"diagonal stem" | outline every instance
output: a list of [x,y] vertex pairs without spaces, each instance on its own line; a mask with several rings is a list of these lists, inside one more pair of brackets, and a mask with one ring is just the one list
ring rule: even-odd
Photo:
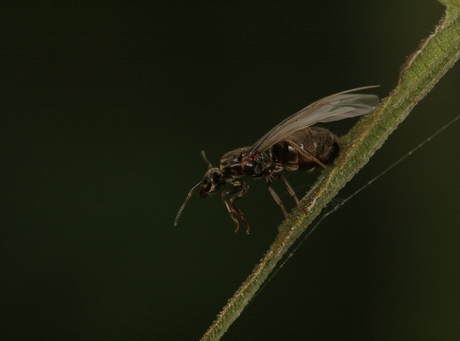
[[402,67],[397,86],[374,112],[362,118],[343,140],[343,149],[336,163],[336,168],[325,170],[309,193],[302,199],[301,204],[309,211],[307,215],[302,211],[295,209],[281,225],[277,237],[261,261],[219,314],[216,320],[201,340],[218,340],[241,313],[281,258],[321,211],[336,195],[341,188],[367,163],[369,159],[383,144],[388,137],[406,117],[415,106],[433,87],[460,57],[460,0],[440,0],[446,7],[445,15],[434,31],[407,60]]

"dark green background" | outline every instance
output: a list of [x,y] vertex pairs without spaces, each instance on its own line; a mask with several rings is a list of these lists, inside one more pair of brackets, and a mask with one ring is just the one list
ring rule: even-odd
[[[173,228],[173,220],[188,190],[199,181],[207,168],[199,153],[202,148],[216,165],[222,154],[232,149],[251,144],[282,119],[323,96],[354,87],[381,84],[374,92],[383,98],[394,88],[401,65],[431,31],[442,16],[443,8],[437,1],[196,2],[3,2],[0,6],[0,184],[1,296],[0,339],[6,340],[199,340],[228,299],[248,275],[273,240],[283,216],[262,182],[249,179],[251,189],[240,205],[252,227],[251,235],[233,233],[234,227],[218,195],[204,200],[195,194],[185,211],[179,225]],[[223,340],[457,340],[460,333],[460,238],[459,219],[460,127],[457,123],[360,194],[324,222],[230,328]],[[340,195],[343,200],[458,114],[460,78],[458,65],[447,74]],[[302,197],[318,174],[291,174],[287,177]],[[356,119],[328,125],[333,131],[344,135]],[[282,197],[290,210],[294,205],[289,196]],[[286,192],[281,184],[275,184],[279,193]]]

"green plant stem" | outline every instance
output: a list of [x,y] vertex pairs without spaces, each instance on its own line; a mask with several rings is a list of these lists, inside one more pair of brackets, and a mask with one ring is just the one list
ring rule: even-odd
[[301,202],[308,211],[308,215],[296,208],[279,227],[280,232],[264,257],[219,314],[216,320],[207,331],[202,340],[218,340],[240,314],[278,262],[294,242],[308,227],[321,211],[336,195],[341,188],[367,163],[369,159],[382,145],[387,138],[405,118],[414,107],[433,87],[460,57],[460,24],[459,20],[460,8],[460,0],[440,0],[446,7],[445,15],[432,34],[420,45],[419,49],[408,58],[401,70],[398,85],[376,110],[362,118],[343,140],[343,150],[336,162],[336,167],[323,172],[312,189]]

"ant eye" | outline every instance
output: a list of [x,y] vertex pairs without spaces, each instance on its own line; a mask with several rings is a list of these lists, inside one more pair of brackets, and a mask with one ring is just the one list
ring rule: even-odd
[[216,176],[212,175],[210,176],[205,176],[203,179],[202,184],[202,188],[206,191],[211,191],[212,187],[213,189],[214,184],[216,181],[217,180],[213,178]]

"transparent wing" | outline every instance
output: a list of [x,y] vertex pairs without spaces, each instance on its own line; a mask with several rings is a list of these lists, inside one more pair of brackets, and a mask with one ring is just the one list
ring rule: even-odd
[[299,130],[306,128],[319,122],[329,122],[357,116],[363,115],[369,112],[379,104],[379,100],[378,96],[370,94],[353,94],[352,92],[377,87],[379,86],[367,86],[348,90],[320,99],[284,120],[268,132],[253,145],[250,150],[250,154],[257,152],[262,152],[268,149],[275,144],[285,139],[293,133]]

